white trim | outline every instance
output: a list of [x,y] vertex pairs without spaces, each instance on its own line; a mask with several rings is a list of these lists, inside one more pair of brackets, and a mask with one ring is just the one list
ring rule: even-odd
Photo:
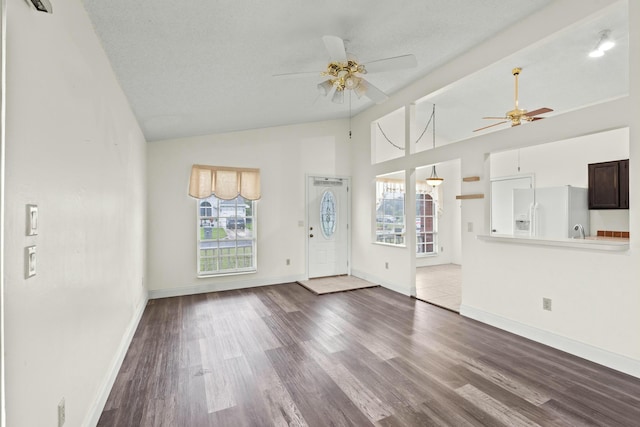
[[302,275],[289,276],[274,278],[266,280],[264,279],[257,279],[237,281],[227,281],[211,283],[199,285],[195,285],[164,289],[149,290],[149,299],[155,299],[190,295],[213,292],[241,289],[289,283],[307,279]]
[[640,360],[635,359],[597,347],[548,331],[513,320],[463,304],[460,308],[461,315],[538,342],[588,360],[636,377],[640,379]]
[[400,287],[396,284],[382,280],[367,273],[363,271],[353,269],[351,275],[367,281],[381,286],[406,296],[411,296],[409,291]]
[[6,37],[7,9],[6,0],[0,0],[0,427],[6,427],[6,419],[5,358],[5,310],[4,301],[5,297],[4,262],[5,238],[5,186],[6,130]]
[[92,405],[82,426],[96,426],[103,411],[110,393],[131,343],[136,330],[139,324],[146,307],[148,300],[148,295],[145,295],[143,299],[135,311],[133,317],[122,338],[119,346],[113,358],[110,366],[99,388],[99,392],[96,399]]

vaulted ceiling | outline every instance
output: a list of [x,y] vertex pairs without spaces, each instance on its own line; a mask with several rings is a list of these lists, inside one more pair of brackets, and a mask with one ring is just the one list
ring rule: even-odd
[[[316,87],[320,77],[280,80],[272,78],[274,74],[303,71],[324,71],[329,58],[322,41],[322,35],[335,35],[344,39],[348,51],[364,62],[406,54],[415,54],[419,66],[407,70],[369,74],[366,79],[388,94],[392,94],[478,44],[548,5],[551,0],[403,0],[397,1],[365,0],[309,2],[297,0],[280,0],[276,2],[140,0],[83,0],[118,78],[148,141],[317,121],[347,117],[373,105],[370,100],[353,96],[340,105],[319,96]],[[619,70],[626,59],[626,7],[616,7],[601,17],[568,30],[556,38],[496,64],[427,99],[423,106],[433,102],[440,104],[438,117],[444,137],[452,141],[466,137],[473,128],[488,124],[481,121],[482,116],[504,114],[513,105],[513,66],[523,66],[521,99],[530,109],[547,106],[557,111],[571,109],[601,99],[625,94],[629,83],[626,73],[613,82],[602,78],[613,70]],[[585,57],[603,26],[609,27],[622,46],[597,65]],[[597,81],[601,86],[585,89]]]

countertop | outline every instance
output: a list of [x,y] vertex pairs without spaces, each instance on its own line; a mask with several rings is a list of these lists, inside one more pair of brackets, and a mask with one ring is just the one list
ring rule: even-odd
[[588,250],[624,252],[629,250],[629,238],[621,238],[594,236],[590,236],[584,239],[550,239],[538,237],[530,237],[507,235],[497,235],[477,235],[477,239],[488,242],[515,243],[515,244],[534,245],[564,247]]
[[629,238],[617,237],[594,236],[588,236],[584,238],[587,240],[608,241],[619,242],[624,242],[628,243],[629,242]]

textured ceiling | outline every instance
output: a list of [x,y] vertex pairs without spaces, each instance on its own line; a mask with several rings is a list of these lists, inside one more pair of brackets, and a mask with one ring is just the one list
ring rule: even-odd
[[[366,78],[386,93],[391,94],[549,3],[551,0],[401,0],[392,2],[385,0],[318,1],[280,0],[275,2],[194,0],[181,2],[173,0],[83,0],[86,8],[148,141],[349,117],[348,103],[338,105],[318,96],[314,77],[285,81],[273,79],[272,74],[303,71],[323,71],[328,59],[322,40],[322,35],[336,35],[346,40],[347,50],[364,62],[411,53],[417,57],[418,67],[410,70],[370,74]],[[499,79],[505,78],[506,87],[485,85],[507,93],[497,112],[488,102],[480,115],[502,114],[511,107],[512,79],[510,72],[513,64],[505,64]],[[468,87],[461,85],[443,104],[464,100],[463,110],[469,102]],[[352,111],[356,113],[373,104],[369,100],[352,97]],[[534,73],[522,73],[521,86],[531,81]],[[554,106],[532,97],[531,102],[537,106]],[[472,117],[477,117],[477,111],[466,111]]]

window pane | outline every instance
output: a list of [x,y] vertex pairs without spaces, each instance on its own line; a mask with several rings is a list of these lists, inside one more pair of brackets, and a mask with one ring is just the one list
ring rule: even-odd
[[405,225],[404,206],[404,183],[396,179],[391,180],[382,178],[377,180],[376,185],[376,241],[384,243],[400,245],[404,244]]
[[330,190],[326,190],[322,196],[320,204],[320,210],[321,230],[324,237],[328,240],[334,234],[336,227],[337,209],[335,196]]
[[231,200],[222,200],[212,196],[198,203],[198,274],[205,275],[246,271],[254,271],[256,267],[255,246],[255,202],[246,200],[241,197]]
[[433,198],[437,196],[437,191],[430,193],[420,193],[416,194],[416,234],[417,238],[416,251],[419,254],[428,254],[437,252],[437,244],[436,240],[437,236],[437,223],[435,214],[437,206],[437,199]]

